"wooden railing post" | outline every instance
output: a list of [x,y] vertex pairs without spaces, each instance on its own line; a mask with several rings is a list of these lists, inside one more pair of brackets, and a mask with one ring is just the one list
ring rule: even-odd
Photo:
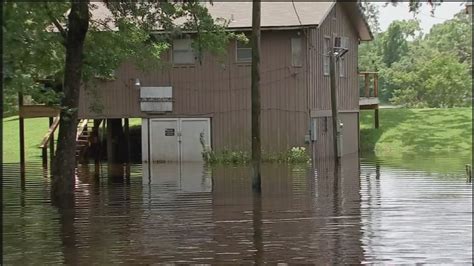
[[374,73],[374,97],[378,97],[378,73]]
[[369,73],[364,73],[365,83],[365,97],[370,97],[369,84]]
[[[53,160],[55,147],[54,138],[54,131],[51,136],[49,141],[50,157],[50,162],[54,161]],[[53,117],[49,117],[49,128],[50,126],[50,129],[54,122],[54,118]]]

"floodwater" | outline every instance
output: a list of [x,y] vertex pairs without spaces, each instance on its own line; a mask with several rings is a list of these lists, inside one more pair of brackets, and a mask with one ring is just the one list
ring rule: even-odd
[[[403,161],[348,157],[343,158],[341,170],[335,175],[332,161],[318,161],[314,167],[277,165],[263,165],[262,195],[253,195],[247,167],[222,166],[210,170],[200,164],[132,165],[130,178],[117,182],[106,177],[107,165],[102,166],[96,174],[93,166],[81,166],[78,170],[74,209],[58,209],[51,205],[49,195],[49,179],[38,164],[28,165],[23,191],[18,172],[18,165],[4,165],[3,208],[3,257],[5,265],[80,264],[149,264],[162,262],[179,263],[301,263],[324,264],[399,263],[472,264],[472,186],[466,183],[462,166],[447,173],[417,170],[410,158],[410,164]],[[418,157],[419,165],[437,164],[451,159]]]

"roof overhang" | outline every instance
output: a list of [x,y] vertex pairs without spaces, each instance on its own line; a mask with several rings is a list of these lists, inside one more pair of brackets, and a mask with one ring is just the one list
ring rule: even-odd
[[362,41],[370,41],[374,38],[367,21],[360,6],[358,2],[348,1],[346,2],[340,2],[341,4],[344,8],[347,13],[348,18],[350,19],[355,28],[359,35],[359,39]]

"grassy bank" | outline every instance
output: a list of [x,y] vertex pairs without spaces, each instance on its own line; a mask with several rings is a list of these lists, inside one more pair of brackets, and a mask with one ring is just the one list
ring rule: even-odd
[[[31,119],[25,119],[25,153],[26,161],[37,161],[41,160],[41,151],[38,147],[49,128],[49,118],[33,118]],[[19,125],[18,116],[14,116],[3,119],[3,163],[18,163],[20,160],[19,153]]]
[[472,154],[472,108],[454,108],[450,109],[380,109],[380,129],[373,129],[373,111],[361,111],[360,125],[361,129],[360,135],[361,149],[364,152],[374,152],[378,156],[405,156],[408,154],[449,154],[458,153],[466,155]]
[[[41,160],[41,151],[38,147],[49,128],[49,118],[34,118],[32,119],[25,119],[25,153],[26,161],[37,161]],[[19,125],[18,116],[14,116],[3,119],[3,163],[19,163],[20,159],[19,144]],[[132,139],[140,139],[139,128],[141,124],[141,119],[130,119],[130,132]],[[132,149],[139,155],[139,151],[135,151],[137,147],[133,146]],[[138,148],[141,148],[139,140],[133,143],[138,143]],[[56,130],[56,140],[58,131]]]

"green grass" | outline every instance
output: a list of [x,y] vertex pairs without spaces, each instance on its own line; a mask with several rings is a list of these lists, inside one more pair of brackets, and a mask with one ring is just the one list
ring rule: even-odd
[[[49,128],[49,118],[33,118],[31,119],[25,119],[25,158],[27,162],[41,160],[41,151],[38,147]],[[11,116],[13,117],[3,118],[3,163],[19,163],[20,159],[19,144],[19,125],[18,116]],[[130,127],[141,126],[141,119],[135,118],[130,120]],[[58,131],[56,130],[56,140]]]
[[472,108],[454,108],[450,109],[380,109],[380,129],[373,129],[373,111],[361,111],[361,117],[360,124],[361,130],[360,134],[361,148],[362,152],[374,152],[376,156],[406,156],[412,154],[451,154],[455,153],[459,154],[468,155],[472,154]]
[[[49,118],[33,118],[24,120],[25,130],[25,158],[27,162],[32,161],[37,161],[41,160],[41,149],[38,147],[49,128]],[[3,119],[3,163],[17,163],[20,161],[19,142],[19,123],[18,116],[14,116]]]

